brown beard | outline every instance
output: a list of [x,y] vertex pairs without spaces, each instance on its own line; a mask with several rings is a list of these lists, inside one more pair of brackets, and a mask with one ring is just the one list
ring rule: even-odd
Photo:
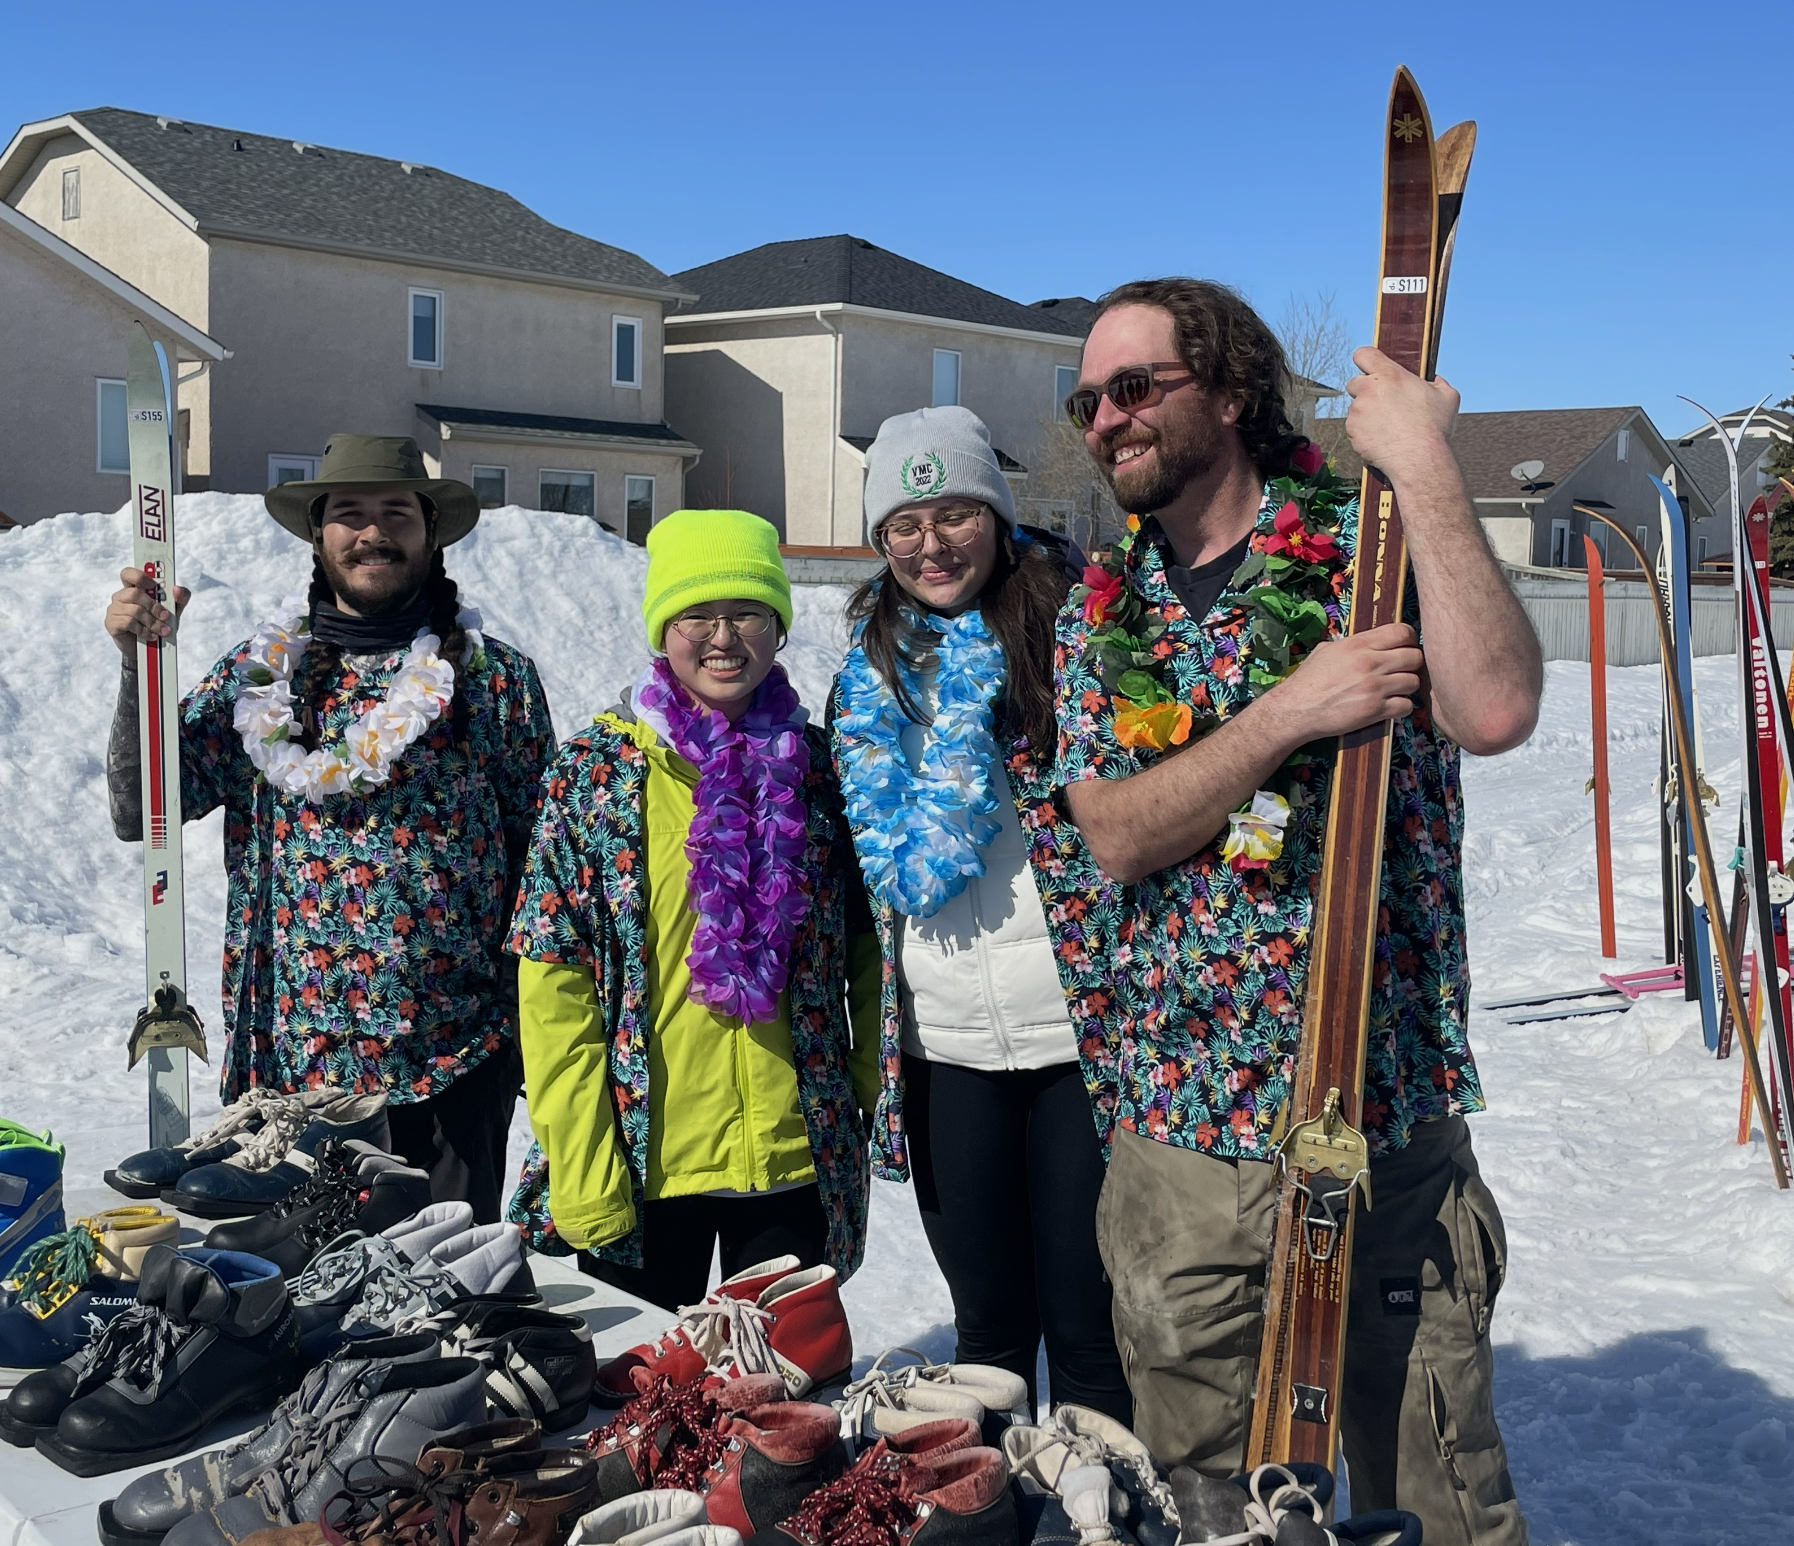
[[[1223,430],[1211,424],[1198,397],[1195,411],[1185,412],[1158,426],[1129,425],[1104,442],[1104,459],[1098,464],[1121,508],[1130,513],[1147,515],[1173,503],[1189,483],[1211,471],[1224,456]],[[1125,434],[1127,443],[1139,443],[1140,430],[1147,429],[1156,452],[1153,471],[1135,470],[1136,463],[1117,468],[1110,458],[1118,439]]]
[[422,554],[378,572],[375,588],[368,589],[356,583],[353,576],[369,577],[369,573],[357,565],[344,567],[320,548],[316,551],[338,605],[346,601],[359,615],[371,617],[402,610],[418,596],[428,577],[432,555],[427,548]]

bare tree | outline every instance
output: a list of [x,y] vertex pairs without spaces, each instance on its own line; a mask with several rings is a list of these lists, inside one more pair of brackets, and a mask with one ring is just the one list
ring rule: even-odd
[[1019,499],[1019,517],[1025,522],[1068,534],[1086,551],[1113,543],[1124,529],[1125,516],[1115,504],[1107,484],[1086,451],[1081,430],[1057,414],[1053,419],[1040,421],[1040,434]]
[[[1342,389],[1351,371],[1351,335],[1337,308],[1335,292],[1327,291],[1310,298],[1291,295],[1275,328],[1295,378],[1293,395],[1295,403],[1314,402],[1314,412],[1323,417],[1342,415],[1347,403]],[[1329,388],[1327,392],[1315,393],[1314,387]]]

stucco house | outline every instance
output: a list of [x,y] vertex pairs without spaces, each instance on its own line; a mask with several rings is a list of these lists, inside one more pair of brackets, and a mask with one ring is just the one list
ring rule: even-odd
[[[1641,407],[1628,407],[1460,413],[1452,442],[1476,510],[1498,558],[1515,565],[1585,568],[1584,534],[1593,536],[1610,568],[1631,568],[1631,556],[1606,527],[1574,511],[1577,503],[1615,512],[1654,560],[1660,539],[1659,499],[1648,478],[1662,477],[1676,492],[1690,518],[1691,557],[1698,563],[1730,553],[1729,511],[1713,504]],[[1313,433],[1343,474],[1356,480],[1364,465],[1351,448],[1343,419],[1317,419]],[[1532,461],[1544,464],[1537,476],[1516,479],[1514,470]]]
[[[1746,509],[1759,494],[1769,491],[1777,480],[1769,465],[1775,450],[1794,440],[1794,414],[1785,409],[1765,407],[1754,411],[1743,409],[1722,415],[1720,421],[1734,442],[1739,470],[1740,499]],[[1729,516],[1730,471],[1725,451],[1712,424],[1704,422],[1674,442],[1676,458],[1688,469],[1714,508]]]
[[[165,350],[172,369],[190,386],[230,354],[221,344],[144,292],[6,204],[0,203],[0,420],[0,528],[31,523],[67,509],[115,509],[129,498],[125,389],[130,323],[140,320]],[[184,412],[178,427],[184,440],[190,425]]]
[[244,492],[313,473],[326,438],[337,429],[416,436],[434,472],[472,482],[486,502],[579,510],[639,539],[651,520],[677,507],[700,450],[665,423],[661,364],[662,314],[690,294],[637,255],[554,226],[506,194],[429,166],[104,107],[25,125],[0,155],[0,200],[234,351],[229,364],[184,383],[179,404],[188,422],[186,486]]
[[703,465],[691,478],[688,497],[693,504],[737,505],[763,514],[792,546],[855,547],[863,543],[864,452],[885,417],[925,406],[960,403],[984,418],[1027,520],[1043,515],[1028,506],[1027,472],[1076,377],[1084,326],[1021,304],[847,235],[773,243],[673,275],[672,284],[697,296],[666,317],[667,415],[705,451]]

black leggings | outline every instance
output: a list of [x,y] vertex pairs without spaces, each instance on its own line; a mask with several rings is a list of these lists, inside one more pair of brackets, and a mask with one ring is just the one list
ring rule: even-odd
[[427,1101],[387,1106],[391,1152],[430,1174],[432,1202],[463,1200],[472,1205],[475,1224],[497,1223],[501,1217],[509,1129],[522,1083],[521,1057],[514,1041],[508,1041]]
[[929,1243],[954,1299],[958,1361],[996,1365],[1023,1376],[1033,1399],[1038,1348],[1044,1336],[1053,1401],[1088,1405],[1131,1425],[1132,1402],[1114,1339],[1110,1290],[1096,1245],[1094,1217],[1104,1174],[1102,1154],[1079,1064],[987,1073],[905,1055],[905,1114],[917,1201]]
[[762,1261],[795,1254],[803,1268],[822,1264],[829,1230],[818,1187],[812,1184],[771,1193],[737,1197],[695,1195],[649,1201],[643,1209],[644,1267],[617,1266],[582,1250],[577,1259],[584,1273],[673,1312],[702,1301],[707,1291],[713,1251],[720,1245],[721,1275],[726,1279]]

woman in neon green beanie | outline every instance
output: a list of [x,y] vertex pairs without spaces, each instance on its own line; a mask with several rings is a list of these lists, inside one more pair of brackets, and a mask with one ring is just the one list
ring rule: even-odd
[[520,957],[521,1037],[536,1145],[511,1211],[540,1249],[580,1249],[585,1270],[671,1309],[703,1299],[712,1250],[720,1243],[724,1277],[780,1256],[835,1270],[801,1287],[830,1296],[863,1255],[869,1164],[860,1109],[878,1085],[875,1042],[854,1057],[846,1004],[850,934],[864,955],[877,949],[822,731],[811,726],[776,657],[792,618],[791,592],[771,525],[744,511],[679,511],[652,529],[643,616],[656,658],[620,704],[564,746],[550,770],[508,948]]

